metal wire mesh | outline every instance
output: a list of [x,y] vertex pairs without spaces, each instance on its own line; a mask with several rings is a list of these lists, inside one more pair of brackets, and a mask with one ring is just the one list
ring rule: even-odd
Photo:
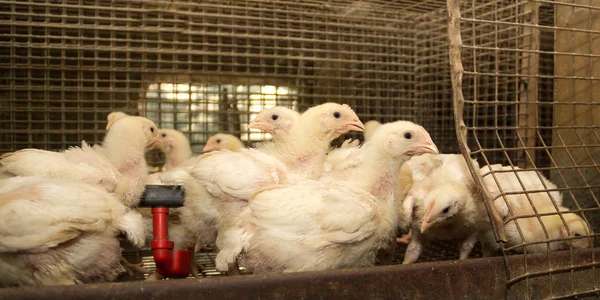
[[[315,104],[331,101],[350,104],[362,120],[394,121],[399,119],[416,120],[427,127],[443,152],[457,152],[452,120],[450,94],[451,88],[447,76],[447,44],[444,34],[445,17],[443,1],[364,1],[342,0],[327,1],[259,0],[213,1],[111,1],[91,0],[33,1],[0,1],[0,153],[31,147],[52,150],[66,149],[85,140],[92,144],[101,142],[108,113],[118,110],[152,119],[162,128],[175,128],[185,133],[191,141],[194,152],[199,153],[208,137],[217,132],[227,132],[238,136],[247,144],[264,139],[264,135],[247,130],[247,122],[262,108],[275,105],[284,105],[301,111]],[[449,252],[440,246],[432,248],[422,255],[422,262],[456,257],[453,246]],[[148,154],[148,163],[154,166],[163,165],[163,157],[159,150]],[[140,257],[152,271],[150,252],[127,253],[129,258]],[[217,275],[206,258],[214,254],[209,251],[203,256],[207,263],[209,276]],[[402,256],[404,248],[400,247],[396,253]]]
[[[232,132],[248,144],[265,138],[247,129],[247,122],[264,106],[285,105],[301,111],[315,104],[331,101],[350,104],[362,120],[394,121],[400,119],[415,120],[427,128],[443,153],[458,152],[452,96],[457,87],[452,85],[448,57],[446,1],[355,1],[351,0],[305,1],[282,0],[134,1],[68,0],[58,1],[0,1],[0,153],[31,147],[58,150],[81,142],[100,143],[108,113],[115,110],[147,116],[161,127],[178,129],[187,134],[197,154],[209,136],[220,131]],[[599,142],[595,92],[600,27],[596,21],[600,0],[551,1],[471,0],[460,3],[462,48],[464,111],[468,145],[480,163],[499,163],[537,170],[558,185],[567,207],[579,210],[596,233],[600,231],[598,191],[598,152]],[[527,284],[550,273],[565,272],[570,283],[540,296],[557,297],[596,289],[596,283],[577,283],[575,268],[594,268],[594,257],[582,265],[571,260],[567,269],[553,270],[549,261],[545,270],[527,269],[527,257],[520,266],[508,265],[511,284]],[[421,262],[456,258],[455,245],[441,244],[421,254]],[[162,165],[159,153],[150,153],[149,164]],[[202,256],[210,267],[210,253]],[[557,275],[553,275],[550,286],[556,286]]]
[[449,75],[447,31],[447,14],[444,6],[419,17],[416,23],[417,31],[416,45],[415,88],[416,95],[415,110],[418,122],[427,129],[438,146],[441,153],[454,153],[458,151],[456,143],[456,136],[452,111],[452,86]]
[[[535,170],[549,178],[558,188],[547,186],[537,190],[552,199],[552,210],[542,211],[541,202],[534,203],[532,190],[521,189],[511,190],[499,180],[500,192],[493,195],[495,204],[503,202],[510,206],[510,195],[523,195],[533,208],[530,214],[521,214],[512,210],[504,219],[505,224],[516,224],[518,233],[512,232],[506,234],[517,235],[524,241],[523,232],[533,230],[517,220],[539,220],[538,226],[545,227],[541,215],[558,215],[555,207],[559,200],[552,197],[551,190],[558,191],[564,196],[563,205],[582,216],[594,232],[600,231],[598,192],[599,165],[598,138],[597,100],[594,94],[598,72],[596,64],[598,55],[597,42],[600,32],[597,19],[600,8],[600,1],[461,1],[449,0],[448,4],[451,22],[459,23],[462,41],[462,60],[452,59],[453,72],[460,72],[459,63],[465,68],[462,80],[462,99],[455,99],[455,103],[464,100],[463,119],[466,125],[466,143],[481,163],[488,164],[500,163],[510,167],[502,170],[516,175],[522,186],[523,170]],[[515,246],[502,245],[506,256],[512,249],[526,253],[518,263],[507,263],[510,287],[515,290],[525,286],[526,295],[519,295],[528,299],[559,298],[598,291],[597,283],[577,280],[586,272],[596,276],[596,260],[593,250],[584,254],[585,259],[575,259],[573,239],[567,243],[570,254],[568,261],[551,261],[549,251],[535,255],[527,248],[536,244],[528,240]],[[547,228],[540,244],[549,250],[554,241],[568,240],[566,232],[558,237],[550,235]],[[527,263],[538,255],[545,255],[546,263],[535,267]],[[450,34],[451,48],[461,44],[457,36]],[[501,170],[493,170],[489,176],[499,177]],[[562,227],[569,227],[565,220],[560,218]]]
[[[64,1],[0,1],[0,52],[2,71],[0,78],[0,95],[2,99],[0,153],[28,147],[59,149],[85,141],[95,143],[101,141],[106,115],[113,109],[146,116],[155,121],[159,127],[176,128],[187,134],[197,153],[209,136],[219,131],[233,133],[248,142],[260,140],[262,136],[250,133],[245,126],[253,114],[265,106],[286,105],[301,111],[315,104],[328,101],[349,103],[361,118],[385,121],[414,118],[415,23],[409,16],[444,5],[436,1],[424,4],[419,1],[215,1]],[[150,155],[151,164],[160,164],[159,156]]]

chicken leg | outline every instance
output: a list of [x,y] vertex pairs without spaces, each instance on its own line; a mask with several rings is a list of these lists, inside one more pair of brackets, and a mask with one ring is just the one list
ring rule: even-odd
[[401,235],[403,236],[397,238],[396,241],[397,243],[402,244],[409,244],[411,240],[412,236],[412,230],[408,230],[410,231],[406,234]]
[[162,280],[164,277],[157,272],[154,272],[145,279],[145,281],[155,281]]
[[469,235],[466,239],[461,242],[459,250],[459,260],[464,260],[468,259],[469,255],[474,247],[474,246],[477,241],[477,237],[478,237],[477,233],[476,233]]
[[133,264],[129,262],[123,257],[121,257],[121,264],[125,269],[127,272],[129,276],[133,276],[136,274],[143,274],[149,272],[144,268],[143,267],[143,263],[141,263]]
[[229,267],[227,273],[228,276],[234,276],[241,275],[241,273],[239,269],[239,266],[237,261],[236,259],[233,263],[229,264]]
[[413,236],[410,241],[406,250],[404,259],[402,264],[409,264],[413,263],[417,261],[422,251],[423,246],[422,243],[418,230],[413,230]]
[[202,272],[205,270],[205,266],[199,263],[195,255],[196,252],[192,249],[189,250],[191,250],[193,254],[192,254],[190,270],[191,274],[196,278],[200,277],[198,271]]

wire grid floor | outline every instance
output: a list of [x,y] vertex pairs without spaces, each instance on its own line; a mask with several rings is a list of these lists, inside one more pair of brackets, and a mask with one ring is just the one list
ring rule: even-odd
[[[458,241],[437,241],[425,246],[421,255],[417,263],[426,262],[432,262],[452,260],[458,260]],[[145,280],[150,275],[155,272],[156,268],[152,255],[151,248],[143,248],[138,250],[127,249],[123,253],[123,257],[127,259],[130,263],[142,263],[143,268],[148,271],[143,274],[135,274],[132,276],[126,273],[121,275],[118,281],[128,281]],[[216,270],[215,263],[217,252],[215,246],[211,245],[195,255],[198,263],[204,267],[204,270],[198,270],[198,277],[206,277],[227,276],[223,273]],[[392,264],[401,264],[403,260],[406,245],[397,244],[395,253]],[[477,258],[482,257],[481,247],[478,243],[471,253],[470,258]],[[242,267],[240,267],[241,274],[251,274]],[[190,278],[194,277],[190,274]]]

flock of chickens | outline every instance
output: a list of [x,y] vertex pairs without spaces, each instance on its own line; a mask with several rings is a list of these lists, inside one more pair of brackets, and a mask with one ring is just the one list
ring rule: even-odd
[[[484,255],[492,255],[501,247],[494,239],[487,213],[462,156],[440,153],[425,128],[407,121],[380,124],[372,120],[364,125],[348,105],[326,103],[311,108],[301,114],[283,107],[264,109],[248,126],[269,133],[273,138],[252,148],[245,148],[233,135],[219,134],[208,139],[203,155],[193,156],[187,137],[175,130],[159,129],[151,120],[118,112],[109,113],[103,144],[91,147],[83,141],[81,147],[72,147],[62,152],[26,149],[0,155],[0,283],[4,285],[61,285],[115,280],[118,275],[134,267],[122,258],[117,236],[123,234],[135,246],[141,247],[151,239],[151,217],[148,209],[136,207],[147,184],[182,185],[186,193],[184,207],[170,210],[169,237],[179,249],[200,250],[213,242],[219,251],[216,260],[217,269],[234,275],[240,265],[255,273],[289,272],[373,266],[378,252],[394,245],[398,228],[410,232],[396,240],[408,244],[403,264],[416,262],[426,242],[436,240],[460,240],[460,259],[467,259],[475,244],[481,241]],[[524,244],[527,252],[592,247],[590,228],[582,218],[565,207],[556,186],[537,172],[495,165],[481,167],[484,182],[494,196],[509,192],[506,202],[501,196],[493,203],[504,218],[509,247]],[[163,172],[149,174],[144,153],[153,148],[160,148],[167,155]],[[347,140],[340,148],[331,149],[330,142],[349,131],[364,131],[365,143]],[[513,220],[512,216],[528,216],[537,213],[559,213]],[[515,192],[530,191],[527,195]]]

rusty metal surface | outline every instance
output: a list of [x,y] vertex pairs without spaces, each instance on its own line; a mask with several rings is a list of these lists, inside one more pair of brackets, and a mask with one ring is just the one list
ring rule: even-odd
[[579,299],[585,298],[596,299],[600,296],[600,290],[595,280],[600,277],[600,273],[597,267],[598,262],[593,259],[600,253],[600,249],[596,248],[593,252],[590,248],[586,250],[560,251],[554,252],[549,255],[544,254],[526,255],[514,255],[506,256],[508,269],[511,273],[511,282],[508,286],[507,294],[509,299],[559,299],[564,298],[569,299],[575,296]]
[[[544,254],[528,255],[512,255],[507,257],[507,263],[514,268],[525,266],[524,258],[531,273],[548,268],[547,262],[551,261],[550,269],[556,270],[568,266],[576,266],[571,270],[552,275],[552,281],[547,275],[533,277],[507,286],[507,275],[503,257],[479,258],[462,261],[450,261],[387,266],[329,271],[229,277],[220,277],[159,281],[141,281],[78,285],[80,286],[8,288],[0,289],[0,299],[142,299],[146,300],[161,299],[201,298],[206,299],[311,299],[319,298],[332,299],[522,299],[528,294],[532,299],[548,299],[551,295],[557,298],[569,298],[574,293],[593,290],[577,297],[579,299],[590,299],[599,298],[600,294],[588,285],[594,285],[595,269],[590,268],[591,250],[553,252],[548,257]],[[571,286],[565,276],[575,276],[576,286]],[[595,256],[599,253],[600,249],[595,249]]]
[[[527,266],[531,272],[548,268],[548,260],[552,262],[550,267],[555,270],[567,266],[581,266],[569,271],[552,275],[552,281],[548,280],[548,276],[534,276],[527,285],[525,280],[508,286],[504,257],[480,258],[463,261],[450,261],[387,266],[329,271],[229,277],[221,277],[159,281],[143,281],[79,285],[79,286],[11,288],[0,289],[0,299],[142,299],[146,300],[194,298],[211,299],[416,299],[522,299],[528,294],[534,299],[547,299],[552,295],[558,298],[569,298],[572,293],[580,291],[589,291],[596,271],[589,267],[592,250],[574,251],[553,252],[548,256],[541,254],[527,256]],[[524,266],[525,255],[513,255],[507,257],[507,263],[514,267],[518,265]],[[577,297],[588,299],[598,298],[600,295],[596,290]],[[575,289],[569,284],[559,284],[570,282],[564,276],[574,276],[576,284]],[[595,255],[600,252],[597,248]]]
[[501,257],[492,258],[417,264],[386,266],[332,271],[227,277],[176,280],[152,282],[136,282],[82,285],[78,286],[37,288],[5,289],[0,290],[0,299],[143,299],[172,299],[191,298],[214,299],[306,299],[326,298],[331,299],[504,299],[505,281],[505,268]]

